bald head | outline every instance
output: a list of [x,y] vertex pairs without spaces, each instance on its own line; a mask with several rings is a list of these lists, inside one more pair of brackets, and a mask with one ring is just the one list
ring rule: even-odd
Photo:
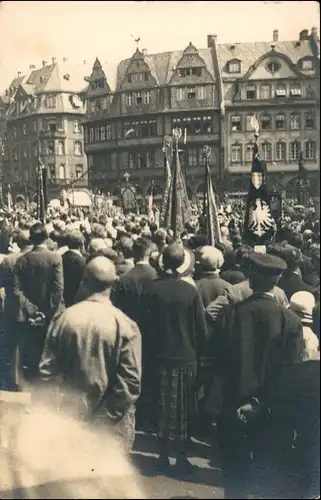
[[90,294],[102,292],[110,288],[114,282],[117,278],[116,270],[114,263],[107,258],[103,256],[98,256],[91,260],[87,265],[85,269],[84,280],[84,284]]

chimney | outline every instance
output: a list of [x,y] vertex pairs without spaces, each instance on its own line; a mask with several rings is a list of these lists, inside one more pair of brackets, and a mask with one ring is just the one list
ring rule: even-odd
[[147,54],[147,49],[143,49],[142,52],[144,58]]
[[309,38],[309,30],[307,29],[302,30],[299,34],[299,40],[301,41],[308,40]]
[[21,72],[19,70],[18,73],[18,79],[21,75]]
[[273,42],[278,42],[279,38],[279,34],[278,30],[274,29],[276,30],[273,30]]
[[315,40],[316,41],[318,41],[318,28],[316,27],[312,27],[311,30],[311,38]]
[[30,69],[35,69],[35,65],[29,65],[29,69],[32,70]]
[[52,57],[52,64],[55,64],[56,62],[56,58],[54,57]]
[[217,35],[208,35],[207,38],[207,47],[210,48],[215,44],[217,37]]
[[43,60],[42,63],[42,67],[45,67],[47,63],[47,61]]

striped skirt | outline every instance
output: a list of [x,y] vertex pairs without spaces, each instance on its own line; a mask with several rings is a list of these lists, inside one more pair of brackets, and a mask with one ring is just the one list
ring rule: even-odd
[[182,367],[176,367],[165,365],[158,365],[158,438],[162,440],[178,441],[183,442],[188,440],[191,434],[191,430],[197,415],[197,388],[196,379],[197,371],[196,362]]

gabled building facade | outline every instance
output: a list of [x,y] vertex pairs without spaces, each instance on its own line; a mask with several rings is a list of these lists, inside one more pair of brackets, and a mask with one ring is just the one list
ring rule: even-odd
[[179,145],[182,150],[182,162],[185,169],[189,196],[194,199],[203,190],[204,168],[201,149],[207,143],[212,149],[211,164],[212,173],[215,178],[220,179],[220,100],[218,94],[216,76],[213,60],[212,48],[198,50],[191,42],[184,51],[171,52],[149,55],[137,49],[131,58],[120,62],[117,69],[115,89],[111,90],[108,81],[108,76],[97,58],[94,64],[86,96],[87,110],[86,119],[83,124],[85,133],[85,150],[88,156],[89,182],[95,188],[109,192],[116,196],[120,195],[120,185],[126,171],[130,174],[130,182],[136,185],[138,194],[144,197],[149,194],[153,183],[155,196],[160,197],[163,190],[164,168],[164,155],[162,151],[164,136],[171,135],[173,128],[180,127],[186,138],[186,145],[182,137]]
[[150,193],[152,182],[159,197],[163,191],[164,163],[162,148],[164,136],[171,135],[172,128],[179,127],[186,133],[186,145],[181,138],[182,163],[186,173],[188,193],[193,200],[203,192],[204,167],[201,148],[206,144],[211,147],[211,175],[219,192],[242,193],[247,192],[252,158],[254,135],[252,123],[254,115],[260,123],[260,144],[261,158],[267,163],[270,190],[283,190],[292,195],[298,168],[299,153],[303,151],[307,169],[313,178],[318,178],[320,141],[319,124],[320,81],[319,70],[319,44],[316,28],[310,31],[304,29],[295,41],[280,41],[278,31],[274,31],[269,42],[218,44],[215,35],[207,35],[207,49],[197,49],[191,42],[184,50],[150,55],[137,49],[131,58],[119,63],[114,88],[109,81],[110,76],[97,58],[94,64],[86,95],[85,148],[88,158],[89,180],[91,186],[119,196],[124,172],[130,173],[130,182],[136,185],[138,193],[145,197]]
[[306,169],[310,172],[310,178],[315,180],[316,194],[319,189],[319,156],[320,146],[319,111],[319,99],[318,95],[320,91],[319,62],[315,52],[314,44],[318,45],[316,28],[310,31],[304,29],[295,41],[280,41],[278,31],[274,31],[270,42],[244,43],[216,45],[219,68],[224,88],[225,116],[224,138],[226,179],[230,192],[246,192],[248,188],[248,181],[252,158],[254,135],[252,123],[254,114],[259,123],[259,140],[261,157],[267,164],[269,188],[273,190],[284,191],[290,196],[295,194],[295,179],[297,175],[299,154],[303,151]]
[[60,64],[54,58],[49,66],[44,60],[43,65],[40,69],[30,66],[30,74],[23,76],[19,75],[12,83],[7,91],[10,101],[6,114],[6,123],[7,143],[4,168],[4,183],[11,186],[14,195],[21,194],[31,196],[36,192],[36,173],[39,161],[47,170],[49,194],[56,197],[62,187],[68,187],[71,182],[78,186],[86,186],[88,182],[87,177],[87,158],[84,151],[83,132],[81,122],[85,114],[84,95],[87,85],[84,80],[85,70],[83,66],[71,66],[65,58]]

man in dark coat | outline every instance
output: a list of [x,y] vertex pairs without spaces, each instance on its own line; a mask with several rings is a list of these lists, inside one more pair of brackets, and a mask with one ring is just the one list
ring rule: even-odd
[[259,438],[262,431],[258,428],[261,416],[252,418],[259,413],[264,396],[264,390],[271,377],[280,371],[283,364],[301,361],[303,350],[303,335],[301,321],[293,312],[279,304],[275,299],[273,294],[274,288],[280,275],[286,268],[285,262],[275,256],[253,253],[250,257],[250,286],[254,293],[246,300],[231,305],[223,311],[218,320],[213,348],[217,355],[217,359],[223,383],[222,395],[223,401],[223,409],[218,428],[220,445],[223,461],[223,469],[225,480],[225,498],[246,498],[249,492],[247,483],[251,464],[251,458],[261,444]]
[[153,246],[152,242],[149,238],[141,237],[134,242],[133,247],[133,255],[136,266],[120,277],[120,279],[116,282],[111,294],[111,299],[114,305],[122,311],[142,328],[142,319],[145,313],[144,295],[147,284],[158,278],[157,272],[149,263],[149,261]]
[[219,273],[224,261],[224,258],[222,252],[216,248],[211,246],[205,246],[196,252],[196,261],[198,265],[198,274],[199,278],[196,282],[197,289],[202,299],[205,309],[209,303],[210,303],[225,292],[231,286],[227,282],[220,278]]
[[185,251],[181,243],[176,242],[165,248],[161,257],[165,278],[154,281],[149,287],[145,310],[148,314],[148,328],[147,333],[154,369],[153,377],[158,381],[155,402],[158,407],[158,435],[160,442],[160,464],[169,467],[170,446],[175,446],[174,452],[177,458],[176,465],[179,471],[189,471],[191,466],[187,457],[191,427],[196,415],[196,379],[199,362],[205,351],[207,339],[207,332],[203,304],[195,286],[180,278],[179,271],[186,263],[189,253]]
[[62,255],[64,278],[64,301],[67,308],[74,304],[77,291],[82,280],[86,262],[82,254],[82,251],[84,247],[84,238],[81,232],[77,230],[73,230],[66,234],[66,243],[69,249],[69,250]]
[[64,307],[63,296],[63,269],[61,256],[56,252],[49,251],[45,244],[48,236],[42,223],[35,223],[30,230],[30,243],[34,246],[31,250],[19,258],[16,265],[13,289],[16,311],[17,326],[21,334],[20,341],[20,346],[23,364],[27,367],[25,376],[31,380],[38,375],[38,367],[48,325],[57,312]]
[[278,286],[283,289],[289,301],[294,293],[302,291],[306,291],[312,293],[315,291],[302,280],[300,266],[302,263],[302,254],[300,250],[290,245],[286,244],[282,244],[277,247],[271,248],[269,251],[269,253],[280,256],[287,264],[287,269],[282,275],[278,283]]
[[140,237],[133,243],[133,254],[135,263],[135,267],[125,274],[116,282],[111,294],[111,299],[112,303],[130,318],[137,323],[141,331],[143,340],[142,345],[142,387],[141,396],[138,402],[137,409],[137,422],[139,426],[143,425],[148,426],[153,424],[153,416],[151,410],[152,385],[151,366],[148,338],[146,338],[146,328],[145,323],[146,319],[146,298],[147,286],[156,279],[158,278],[158,273],[149,263],[150,256],[154,245],[150,239],[146,237]]

